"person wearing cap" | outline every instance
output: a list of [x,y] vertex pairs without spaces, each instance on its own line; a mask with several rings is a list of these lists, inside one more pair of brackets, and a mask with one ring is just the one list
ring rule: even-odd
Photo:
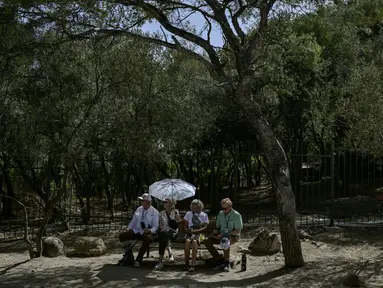
[[170,244],[171,241],[177,237],[179,224],[182,220],[179,214],[179,211],[175,208],[177,201],[173,199],[166,198],[163,203],[164,205],[164,210],[160,212],[159,231],[158,235],[159,247],[159,263],[155,267],[156,270],[160,270],[164,269],[163,258],[166,248],[168,250],[169,256],[169,261],[174,261]]
[[[221,201],[221,205],[222,209],[218,215],[216,221],[216,228],[213,233],[212,236],[204,240],[204,244],[210,253],[217,262],[215,269],[222,269],[227,272],[231,271],[229,262],[230,258],[230,245],[238,241],[243,224],[241,214],[232,208],[232,201],[228,198],[226,198]],[[223,260],[217,250],[214,246],[214,244],[219,244],[224,251],[224,255]]]
[[[203,232],[205,231],[209,222],[208,215],[202,211],[204,207],[202,200],[194,199],[190,206],[191,211],[188,211],[184,217],[185,221],[185,231],[187,231],[185,238],[185,245],[184,249],[185,261],[184,271],[195,272],[196,260],[197,258],[198,246],[204,238]],[[191,266],[189,266],[190,244],[192,247],[192,253]]]
[[137,199],[141,200],[141,206],[137,208],[129,225],[127,230],[119,234],[119,238],[120,242],[124,242],[130,240],[141,240],[142,244],[139,250],[139,252],[135,260],[134,267],[139,268],[142,261],[144,255],[149,248],[150,244],[153,240],[153,237],[157,232],[159,224],[159,214],[158,210],[151,205],[152,199],[148,193],[145,193]]

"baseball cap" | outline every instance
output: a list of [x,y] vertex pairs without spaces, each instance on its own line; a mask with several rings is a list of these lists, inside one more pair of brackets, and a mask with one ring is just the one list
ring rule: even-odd
[[222,236],[220,243],[220,247],[224,250],[226,250],[230,248],[230,242],[229,238],[223,237]]
[[140,197],[137,198],[142,201],[145,200],[151,202],[152,200],[151,196],[147,193],[142,194]]

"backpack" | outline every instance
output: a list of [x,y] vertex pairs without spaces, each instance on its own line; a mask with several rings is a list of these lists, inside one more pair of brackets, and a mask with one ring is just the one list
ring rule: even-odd
[[199,217],[199,215],[193,212],[192,221],[192,225],[193,223],[192,227],[195,229],[200,229],[202,227],[202,223]]
[[126,250],[125,248],[125,253],[123,254],[123,258],[119,260],[120,261],[116,264],[119,266],[133,266],[135,261],[134,258],[133,252],[132,250],[135,245],[137,242],[136,243],[127,245]]

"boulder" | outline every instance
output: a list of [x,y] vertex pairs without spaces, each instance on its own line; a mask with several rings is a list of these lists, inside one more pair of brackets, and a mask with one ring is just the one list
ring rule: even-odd
[[251,250],[251,255],[259,256],[272,255],[281,251],[281,243],[278,238],[279,237],[275,234],[271,234],[270,236],[270,232],[266,229],[265,229],[260,232],[250,244],[249,247],[250,252]]
[[78,237],[76,240],[74,254],[79,255],[91,257],[94,256],[98,256],[102,255],[106,253],[107,249],[102,238],[94,237]]
[[353,274],[348,274],[343,280],[343,285],[344,285],[348,287],[365,287],[365,285],[364,281],[361,280],[357,275]]
[[311,240],[314,238],[311,235],[304,230],[298,230],[299,236],[300,239],[303,240]]
[[43,251],[42,254],[45,257],[51,257],[49,258],[61,256],[65,255],[64,249],[64,245],[62,241],[59,238],[50,236],[43,239],[42,244]]

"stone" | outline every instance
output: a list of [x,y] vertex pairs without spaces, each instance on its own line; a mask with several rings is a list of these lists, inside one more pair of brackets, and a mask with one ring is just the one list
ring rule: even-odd
[[350,287],[365,287],[365,283],[357,275],[353,274],[348,274],[343,280],[343,285]]
[[56,237],[51,236],[43,239],[42,244],[43,251],[42,254],[45,257],[49,257],[51,258],[65,255],[63,242],[58,238]]
[[251,255],[258,256],[272,255],[281,251],[281,243],[278,238],[279,237],[275,234],[271,234],[270,236],[270,232],[266,229],[265,229],[260,232],[250,244],[249,247],[250,252],[251,250]]
[[102,238],[96,237],[78,237],[75,242],[75,246],[74,253],[76,255],[88,256],[89,257],[100,256],[106,253],[107,249],[104,242]]
[[302,240],[306,240],[306,239],[310,240],[314,239],[313,238],[310,234],[303,230],[298,230],[299,236],[300,239]]

